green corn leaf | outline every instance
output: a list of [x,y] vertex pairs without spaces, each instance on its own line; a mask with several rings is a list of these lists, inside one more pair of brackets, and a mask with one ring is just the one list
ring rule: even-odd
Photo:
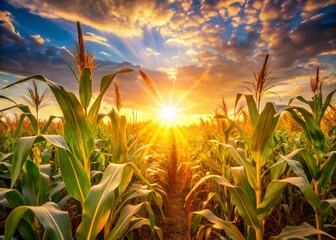
[[68,60],[64,57],[65,58],[63,58],[65,62],[69,68],[76,80],[79,85],[80,81],[77,75],[74,70],[71,66]]
[[79,90],[80,100],[83,107],[84,108],[86,109],[89,105],[92,95],[92,78],[90,68],[85,68],[82,72],[80,78],[79,86]]
[[75,155],[84,165],[88,165],[88,157],[94,148],[94,144],[93,135],[85,118],[83,110],[75,95],[72,93],[67,91],[62,87],[52,83],[48,83],[56,98],[64,116],[65,123],[64,126],[64,134],[71,148]]
[[31,150],[32,146],[36,139],[36,135],[32,137],[23,137],[19,139],[14,150],[11,173],[11,186],[9,187],[13,188],[14,184],[15,184],[20,172],[21,172],[22,167],[26,161],[27,159],[28,154]]
[[316,161],[316,160],[311,152],[310,152],[305,149],[304,148],[301,152],[300,150],[299,156],[301,156],[302,160],[307,166],[312,177],[316,180],[318,180],[321,176],[321,169],[317,166]]
[[[100,183],[92,187],[89,192],[84,204],[83,209],[83,217],[82,221],[77,230],[76,234],[78,239],[95,239],[98,234],[106,223],[110,214],[113,200],[114,196],[113,191],[117,189],[121,183],[124,177],[128,178],[131,176],[124,176],[124,170],[127,165],[123,164],[109,164],[104,173]],[[131,175],[134,173],[132,171],[127,175]]]
[[272,136],[266,143],[265,148],[264,146],[264,150],[262,154],[261,161],[261,165],[263,166],[269,162],[271,158],[273,153],[274,153],[274,142]]
[[256,170],[252,163],[252,162],[249,161],[241,156],[233,146],[228,144],[220,144],[222,145],[227,148],[228,148],[231,154],[231,155],[237,163],[244,166],[246,170],[247,178],[249,183],[253,189],[256,189],[257,185],[256,172]]
[[243,128],[240,126],[227,116],[221,115],[216,115],[215,118],[225,118],[230,124],[230,125],[225,131],[225,133],[226,143],[229,137],[233,127],[235,127],[239,132],[241,137],[246,141],[247,141],[247,135]]
[[118,221],[106,239],[109,240],[120,239],[128,232],[131,221],[134,215],[138,213],[143,207],[146,207],[148,213],[150,218],[150,227],[154,232],[154,224],[155,226],[154,218],[155,220],[154,214],[148,202],[143,202],[136,205],[126,205],[121,211]]
[[15,207],[21,206],[26,204],[24,199],[20,192],[15,189],[1,188],[0,189],[0,201],[3,201],[1,200],[6,199],[9,205],[3,207],[17,208]]
[[[38,127],[39,129],[36,118],[34,116],[31,112],[28,106],[21,104],[17,104],[14,106],[8,107],[4,109],[1,109],[0,112],[8,111],[9,110],[15,108],[19,108],[23,113],[25,117],[22,118],[24,118],[27,116],[31,123],[34,131],[37,135],[38,131]],[[13,134],[13,137],[16,136],[16,138],[21,128],[21,126],[23,119],[21,121],[21,117],[20,115],[20,119],[21,123],[17,125],[19,129],[16,129],[15,133]]]
[[281,158],[267,170],[263,173],[262,178],[271,170],[272,180],[280,179],[279,178],[284,172],[287,166],[287,162],[284,160],[289,159],[290,159],[297,155],[299,152],[303,150],[304,149],[299,149],[292,151],[292,152],[285,156],[281,156]]
[[58,118],[59,119],[63,119],[63,117],[55,116],[51,115],[48,119],[48,120],[43,127],[41,131],[41,134],[45,134],[48,128],[53,120]]
[[5,99],[15,104],[16,105],[18,104],[13,100],[3,95],[0,95],[0,98]]
[[[303,167],[299,161],[293,160],[292,160],[287,157],[288,155],[287,156],[283,156],[278,160],[277,164],[281,164],[282,162],[286,162],[293,171],[294,172],[296,176],[304,178],[308,183],[308,179],[306,173],[304,171]],[[291,153],[290,155],[293,156],[301,150],[302,149],[298,149]]]
[[[250,117],[251,119],[253,129],[254,128],[256,127],[259,117],[259,113],[257,108],[255,100],[252,95],[245,95],[244,93],[248,107]],[[243,94],[237,94],[236,96],[235,107],[236,107],[239,101],[239,100]]]
[[83,204],[89,192],[91,185],[89,177],[87,175],[83,166],[77,158],[70,152],[60,148],[58,149],[59,155],[59,160],[62,177],[68,191],[75,199],[79,201]]
[[11,188],[13,188],[14,184],[15,184],[19,174],[21,171],[22,167],[26,161],[33,144],[36,143],[43,141],[46,141],[54,145],[54,146],[68,150],[68,147],[62,136],[56,135],[38,135],[40,136],[23,137],[19,139],[14,150],[11,173]]
[[[110,85],[112,84],[113,80],[117,74],[122,73],[126,73],[135,71],[135,69],[129,68],[123,68],[118,71],[114,73],[103,76],[101,80],[100,87],[100,93],[95,101],[89,111],[88,118],[89,123],[94,132],[97,121],[102,99]],[[155,94],[157,94],[156,93],[147,76],[145,73],[139,70],[139,72],[145,83],[150,90]]]
[[[129,232],[130,232],[136,229],[140,229],[143,226],[150,226],[150,222],[149,219],[145,218],[141,218],[137,217],[130,220],[132,221],[129,228]],[[161,229],[155,226],[154,228],[156,233],[160,240],[163,240],[163,234]]]
[[5,227],[5,240],[11,240],[17,227],[17,226],[21,219],[23,215],[27,210],[31,210],[36,216],[39,220],[43,226],[49,237],[56,240],[63,240],[72,239],[71,230],[70,218],[69,217],[68,212],[59,210],[58,205],[52,202],[48,202],[40,206],[21,206],[14,209],[10,214],[7,219]]
[[22,171],[22,194],[28,206],[29,205],[33,205],[31,206],[39,205],[38,203],[38,199],[39,191],[43,189],[39,189],[40,185],[39,186],[40,180],[40,173],[38,168],[35,163],[29,160],[24,164]]
[[[213,230],[212,226],[214,225],[211,224],[200,224],[198,227],[197,236],[196,234],[196,239],[211,239],[210,237]],[[221,233],[220,236],[222,236]],[[201,217],[203,216],[198,216]],[[197,215],[196,217],[198,217]]]
[[113,109],[108,116],[109,116],[110,120],[111,120],[111,124],[113,131],[111,131],[111,141],[112,155],[113,159],[112,162],[115,163],[121,163],[120,154],[121,156],[121,146],[120,141],[121,143],[120,134],[120,130],[119,132],[120,126],[120,120],[118,115],[114,109]]
[[[280,177],[286,169],[287,165],[286,162],[282,162],[282,163],[271,165],[273,166],[269,169],[271,172],[271,178],[272,180],[276,180],[280,178]],[[262,178],[265,176],[268,171],[263,173]]]
[[245,166],[240,166],[238,167],[231,167],[231,173],[234,180],[235,185],[238,186],[242,187],[247,194],[248,194],[249,198],[253,205],[257,204],[256,203],[253,189],[252,189],[247,177],[247,172],[244,167]]
[[39,166],[40,174],[39,184],[37,200],[38,200],[38,205],[39,205],[48,201],[49,182],[49,178],[50,174],[48,174],[48,175],[42,172],[40,167],[41,165]]
[[320,207],[323,208],[327,208],[325,207],[330,206],[335,209],[336,209],[336,198],[331,198],[329,199],[325,199],[320,202]]
[[22,218],[19,223],[17,227],[17,229],[20,234],[23,238],[23,239],[28,240],[36,240],[37,238],[37,237],[32,227],[32,224],[24,219],[25,218]]
[[[325,140],[324,135],[317,121],[315,120],[313,115],[304,108],[300,107],[293,106],[289,106],[287,107],[282,109],[282,111],[288,111],[294,119],[302,128],[303,132],[305,135],[307,139],[314,147],[319,159],[323,159],[325,144]],[[302,115],[303,119],[294,111],[295,110],[297,111]]]
[[247,193],[240,187],[232,185],[228,180],[223,177],[216,175],[211,175],[203,177],[200,181],[197,182],[189,193],[186,197],[186,201],[188,202],[190,197],[191,197],[193,192],[201,185],[207,181],[212,180],[214,180],[217,184],[222,185],[228,187],[229,190],[232,196],[232,201],[236,206],[240,214],[244,220],[246,224],[251,226],[254,228],[260,228],[260,223],[257,218],[257,217],[254,212],[255,211],[255,207],[249,197]]
[[289,105],[293,102],[293,100],[297,99],[302,102],[308,105],[313,113],[314,109],[314,101],[308,100],[307,100],[303,97],[301,96],[300,96],[290,99],[288,106]]
[[293,177],[289,178],[283,179],[277,181],[284,182],[297,186],[301,191],[304,195],[306,199],[311,206],[316,209],[318,209],[319,205],[319,201],[318,198],[315,193],[312,186],[305,178],[299,177]]
[[119,128],[120,134],[120,141],[118,144],[120,143],[121,156],[122,163],[125,163],[129,161],[128,158],[128,153],[127,140],[126,129],[127,127],[126,118],[125,116],[121,116],[120,119],[120,130]]
[[317,93],[319,94],[314,95],[312,99],[313,99],[314,103],[314,108],[315,108],[312,112],[314,113],[316,121],[318,124],[319,125],[320,125],[320,121],[323,119],[321,119],[322,115],[322,106],[323,104],[322,93]]
[[319,209],[319,201],[312,187],[309,182],[305,178],[301,177],[290,177],[283,179],[279,180],[275,180],[270,183],[267,189],[263,200],[259,206],[256,212],[260,220],[262,220],[268,212],[272,210],[273,208],[281,198],[282,192],[287,183],[297,186],[305,196],[306,199],[314,209]]
[[[137,198],[141,201],[147,200],[145,201],[151,202],[153,198],[155,202],[160,209],[160,210],[163,216],[162,209],[162,199],[158,197],[156,192],[153,190],[148,190],[146,185],[131,184],[133,185],[128,188],[130,190],[125,194],[120,194],[120,195],[115,202],[115,203],[119,203],[116,205],[116,209],[113,210],[113,214],[111,218],[110,216],[109,222],[114,222],[118,220],[120,211],[128,204],[129,204],[130,200]],[[118,189],[120,193],[120,186]]]
[[125,67],[127,68],[123,68],[114,73],[105,75],[101,80],[100,87],[100,91],[101,93],[105,93],[111,84],[115,76],[119,73],[126,73],[135,71],[135,69],[129,68]]
[[327,154],[325,155],[329,158],[323,163],[322,168],[322,172],[321,176],[319,180],[320,185],[324,188],[327,188],[327,185],[331,178],[335,170],[336,162],[336,151],[332,151],[334,152],[330,152]]
[[263,153],[267,142],[272,135],[278,121],[279,117],[275,117],[276,112],[273,103],[268,102],[264,108],[260,115],[252,136],[251,145],[251,150],[261,154]]
[[[143,176],[141,172],[138,168],[135,163],[129,162],[128,161],[127,165],[139,179],[142,183],[146,184],[149,189],[153,190],[152,184]],[[165,215],[163,214],[162,203],[162,199],[160,195],[159,194],[155,194],[154,200],[158,207],[162,215]],[[165,192],[162,193],[165,194]]]
[[311,113],[309,113],[306,109],[298,107],[296,109],[301,113],[305,120],[309,136],[310,136],[310,140],[314,146],[319,158],[322,159],[324,152],[325,142],[324,135],[318,124],[315,120]]
[[17,105],[5,108],[0,110],[0,112],[4,112],[10,110],[14,108],[18,108],[23,112],[20,116],[19,121],[17,127],[14,132],[12,138],[12,145],[13,147],[19,134],[21,129],[22,123],[27,116],[31,123],[35,134],[38,134],[38,126],[37,121],[33,114],[31,112],[28,106],[20,104],[17,104]]
[[[17,127],[14,132],[13,134],[12,141],[12,146],[15,146],[15,143],[19,134],[20,134],[22,124],[26,117],[30,118],[28,119],[33,119],[32,126],[36,125],[35,127],[33,127],[35,135],[36,134],[38,134],[37,130],[37,122],[33,114],[29,113],[22,113],[20,116],[19,121]],[[36,132],[35,130],[36,128]]]
[[284,187],[286,186],[286,182],[279,182],[276,180],[270,183],[267,188],[263,200],[256,211],[256,215],[257,214],[260,221],[263,221],[268,214],[270,214],[276,204],[280,201]]
[[213,224],[212,227],[216,229],[220,229],[224,230],[227,235],[232,239],[237,240],[243,240],[245,239],[243,235],[242,235],[237,227],[237,226],[230,222],[226,221],[223,220],[214,215],[210,210],[207,209],[199,211],[190,213],[193,215],[198,215],[199,217],[194,219],[195,220],[197,221],[193,221],[192,224],[191,228],[194,229],[198,227],[199,225],[199,220],[201,216],[205,218]]
[[228,144],[218,143],[223,146],[229,150],[231,155],[233,158],[238,164],[243,166],[244,164],[244,160],[234,147],[232,145]]
[[330,209],[333,208],[335,211],[336,207],[336,198],[332,198],[328,199],[325,199],[321,201],[320,202],[320,211],[322,219],[323,219],[329,216],[331,211]]
[[222,169],[221,165],[217,163],[214,159],[208,158],[204,158],[203,160],[202,158],[202,163],[209,167],[214,173],[220,174],[222,173]]
[[50,89],[53,93],[62,111],[65,121],[64,130],[64,134],[71,148],[74,152],[77,158],[86,165],[88,165],[88,157],[93,149],[94,147],[93,133],[90,128],[85,118],[83,108],[74,94],[65,90],[63,87],[47,79],[40,75],[36,75],[23,79],[19,80],[3,88],[4,89],[30,80],[31,79],[35,79],[47,83]]
[[214,192],[209,192],[206,200],[202,202],[202,209],[205,209],[210,201],[212,200],[217,204],[219,204],[222,209],[225,209],[225,206],[222,200],[222,198],[218,193]]
[[324,104],[323,102],[321,113],[319,117],[318,115],[318,120],[317,118],[319,125],[328,107],[329,106],[333,96],[336,91],[335,89],[334,91],[330,92],[325,100]]
[[97,123],[99,113],[102,99],[108,89],[112,83],[115,77],[118,73],[122,73],[133,72],[134,70],[135,69],[127,68],[123,68],[118,71],[114,73],[103,76],[100,83],[100,93],[94,102],[89,111],[88,116],[88,121],[92,129],[95,131],[95,127]]
[[273,237],[270,239],[276,240],[295,239],[306,239],[305,237],[318,234],[322,234],[327,236],[331,238],[331,239],[335,239],[335,238],[321,230],[319,230],[315,228],[307,223],[303,222],[301,225],[297,226],[288,226],[284,228],[278,236],[274,237]]

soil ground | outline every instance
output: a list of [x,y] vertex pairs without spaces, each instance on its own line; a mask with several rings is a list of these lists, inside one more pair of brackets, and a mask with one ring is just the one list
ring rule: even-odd
[[164,208],[165,222],[160,214],[161,213],[157,212],[156,217],[156,225],[161,228],[163,232],[163,236],[164,240],[184,240],[186,239],[188,227],[187,226],[187,216],[185,207],[184,207],[187,191],[183,189],[183,185],[182,179],[177,178],[170,181],[170,185],[169,189],[167,193],[168,194],[168,198],[166,202],[164,202]]
[[165,221],[159,212],[156,213],[156,225],[162,229],[163,235],[164,240],[186,240],[188,228],[187,223],[188,220],[185,207],[185,198],[187,194],[188,190],[184,188],[185,184],[184,180],[181,175],[176,171],[178,167],[178,151],[176,141],[176,137],[173,131],[171,131],[170,140],[171,145],[170,152],[171,170],[170,168],[168,172],[169,176],[169,186],[167,190],[167,200],[163,203],[164,209]]

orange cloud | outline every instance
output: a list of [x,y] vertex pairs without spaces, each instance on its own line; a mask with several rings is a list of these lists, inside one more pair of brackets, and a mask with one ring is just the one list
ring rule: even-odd
[[35,42],[40,45],[42,45],[46,42],[45,41],[40,35],[36,34],[37,35],[31,35],[30,38]]
[[309,0],[311,1],[306,1],[304,8],[305,11],[307,11],[311,12],[323,7],[325,7],[329,5],[333,4],[336,2],[333,0]]
[[0,19],[1,23],[0,26],[1,28],[0,29],[3,34],[1,34],[1,41],[2,43],[9,42],[22,42],[23,40],[19,32],[15,30],[15,28],[12,22],[14,21],[13,15],[10,12],[6,11],[0,11]]
[[78,20],[84,24],[103,31],[116,34],[123,37],[142,36],[142,27],[154,28],[162,26],[167,24],[171,18],[172,14],[168,7],[169,2],[166,1],[158,3],[154,0],[143,1],[139,0],[130,1],[116,0],[112,2],[106,1],[84,1],[86,0],[74,1],[61,0],[57,1],[51,0],[45,0],[42,5],[40,0],[10,0],[10,3],[17,7],[22,7],[28,9],[31,13],[39,15],[46,18],[55,19],[65,19],[71,21],[78,21]]

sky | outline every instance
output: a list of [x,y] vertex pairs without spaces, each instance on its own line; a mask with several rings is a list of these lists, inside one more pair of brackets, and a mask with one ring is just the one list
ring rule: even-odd
[[[64,59],[71,59],[69,52],[74,49],[77,36],[76,21],[80,21],[86,43],[86,48],[95,53],[97,68],[94,73],[94,97],[99,93],[99,83],[102,76],[114,72],[123,67],[130,67],[144,71],[149,77],[159,96],[152,95],[137,73],[124,74],[117,77],[120,87],[123,104],[122,114],[129,116],[133,109],[137,111],[139,120],[157,118],[160,114],[160,109],[166,105],[176,106],[179,124],[198,120],[200,116],[205,116],[214,112],[223,96],[229,108],[233,110],[236,93],[246,93],[244,82],[253,80],[255,72],[260,68],[266,55],[270,54],[270,66],[271,76],[276,78],[276,87],[272,90],[281,96],[269,95],[264,98],[264,102],[271,101],[281,104],[286,104],[290,98],[301,95],[310,98],[312,95],[309,82],[319,65],[325,95],[336,88],[336,3],[332,0],[295,1],[291,0],[276,1],[240,0],[236,1],[204,0],[99,0],[95,1],[75,0],[6,0],[0,2],[0,84],[1,88],[19,79],[36,74],[41,74],[53,81],[62,85],[69,91],[78,92],[78,85]],[[0,94],[11,98],[19,103],[23,103],[22,96],[29,83],[24,84],[0,91]],[[49,105],[42,110],[41,116],[57,115],[61,114],[55,101],[51,99]],[[101,112],[108,112],[114,107],[112,87],[104,99]],[[0,109],[12,105],[5,100],[0,100]]]

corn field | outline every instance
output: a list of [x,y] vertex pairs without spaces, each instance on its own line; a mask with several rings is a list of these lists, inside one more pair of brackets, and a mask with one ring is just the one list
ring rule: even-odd
[[[182,233],[184,239],[257,239],[336,239],[336,172],[336,134],[335,105],[332,101],[335,91],[322,93],[322,78],[317,67],[316,76],[306,83],[312,87],[311,100],[296,95],[285,105],[263,101],[263,96],[273,85],[275,80],[268,75],[268,54],[252,82],[245,83],[250,94],[236,94],[235,117],[228,116],[224,97],[220,106],[210,118],[188,126],[166,127],[152,121],[139,122],[127,120],[120,112],[122,102],[118,84],[114,83],[115,77],[134,72],[138,73],[147,89],[156,95],[152,84],[156,79],[149,79],[145,72],[136,69],[126,68],[107,74],[100,79],[99,96],[93,96],[92,73],[95,69],[93,54],[85,50],[80,27],[78,23],[78,41],[73,55],[77,70],[68,61],[67,63],[78,85],[78,93],[69,92],[64,87],[40,75],[31,76],[12,83],[4,88],[12,88],[30,81],[34,81],[34,88],[27,91],[26,97],[32,99],[33,109],[24,103],[17,103],[1,93],[0,100],[12,103],[12,107],[0,110],[1,117],[0,126],[0,232],[2,239],[145,239],[169,239],[163,230],[167,209],[172,207],[167,201],[174,182],[180,185],[183,202],[181,209],[185,214],[186,231]],[[39,120],[38,111],[48,94],[53,96],[62,112],[62,117],[51,116],[45,121]],[[101,114],[103,98],[114,85],[116,107],[107,114]],[[19,109],[20,113],[13,119],[6,116],[13,109]],[[45,86],[50,94],[43,92],[39,95],[38,86]]]

